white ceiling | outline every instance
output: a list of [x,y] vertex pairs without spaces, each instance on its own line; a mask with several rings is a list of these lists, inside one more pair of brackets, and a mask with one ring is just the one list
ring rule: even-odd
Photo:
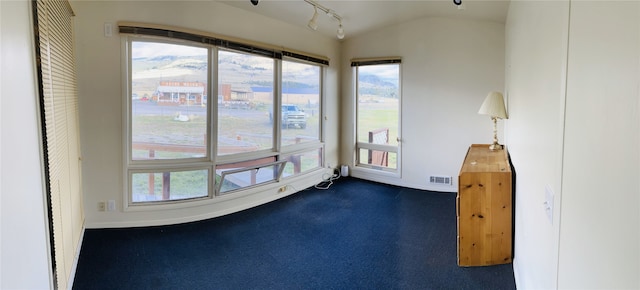
[[[466,19],[483,20],[504,23],[509,5],[509,0],[464,0],[460,10],[451,0],[351,0],[316,0],[317,3],[336,12],[341,17],[346,36],[345,39],[370,31],[382,28],[386,26],[405,22],[424,17],[449,17]],[[291,24],[306,27],[314,12],[314,8],[303,0],[259,0],[259,4],[255,6],[251,4],[250,0],[216,0],[216,1],[282,21]],[[329,37],[335,37],[338,24],[337,20],[327,16],[319,9],[318,24],[318,32]]]

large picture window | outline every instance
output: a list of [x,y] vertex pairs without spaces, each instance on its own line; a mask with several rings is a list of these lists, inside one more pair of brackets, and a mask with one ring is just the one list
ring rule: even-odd
[[268,118],[273,113],[274,90],[275,60],[267,57],[229,51],[220,50],[218,54],[218,95],[217,99],[218,117],[218,155],[225,155],[269,149],[274,147],[273,127]]
[[351,62],[356,76],[356,129],[357,133],[356,140],[356,164],[362,167],[393,172],[398,172],[400,156],[400,141],[400,101],[401,97],[400,82],[400,59],[389,59],[388,60],[356,61]]
[[[129,206],[210,199],[308,172],[323,168],[322,117],[322,72],[324,63],[311,58],[297,59],[288,55],[286,60],[281,59],[283,53],[210,38],[197,39],[194,35],[167,32],[154,29],[121,27],[121,31],[136,34],[141,31],[152,35],[143,37],[128,35],[123,37],[124,63],[127,70],[125,97],[126,103],[126,189]],[[157,37],[165,32],[167,37]]]

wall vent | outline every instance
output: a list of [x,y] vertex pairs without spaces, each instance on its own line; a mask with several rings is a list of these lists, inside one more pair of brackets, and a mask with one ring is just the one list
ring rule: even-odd
[[430,176],[429,181],[431,184],[446,185],[452,185],[452,177],[450,176]]

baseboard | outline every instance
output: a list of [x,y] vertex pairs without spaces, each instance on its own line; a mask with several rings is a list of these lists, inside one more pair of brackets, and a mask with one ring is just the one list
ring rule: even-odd
[[[265,204],[298,192],[303,189],[310,187],[322,181],[325,176],[329,176],[334,173],[329,169],[320,168],[314,172],[293,177],[282,179],[280,182],[249,189],[244,192],[220,198],[214,201],[207,201],[207,204],[184,206],[186,207],[173,209],[173,212],[180,211],[188,214],[181,215],[165,216],[162,214],[164,209],[151,210],[144,212],[140,211],[114,212],[114,214],[121,215],[129,215],[128,219],[93,221],[89,221],[86,227],[90,229],[117,228],[159,226],[186,223],[214,218],[230,214]],[[147,217],[153,215],[155,218],[138,218],[143,215]],[[282,187],[286,191],[279,191]]]
[[512,265],[513,267],[514,277],[515,281],[516,289],[518,289],[518,285],[520,285],[520,279],[518,263],[518,259],[517,259],[514,257]]
[[427,183],[423,184],[416,184],[407,182],[403,180],[399,175],[386,172],[375,172],[375,170],[365,169],[351,169],[351,176],[353,177],[371,181],[388,184],[397,186],[430,191],[441,192],[454,193],[458,191],[457,186],[453,185],[432,185]]

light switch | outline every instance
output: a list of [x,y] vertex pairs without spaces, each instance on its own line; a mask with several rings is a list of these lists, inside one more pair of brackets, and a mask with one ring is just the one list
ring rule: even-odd
[[113,24],[108,22],[105,22],[104,25],[104,36],[107,37],[112,37],[113,33]]
[[553,224],[553,216],[554,198],[554,194],[552,190],[549,185],[545,185],[545,198],[544,207],[546,215],[550,223]]

